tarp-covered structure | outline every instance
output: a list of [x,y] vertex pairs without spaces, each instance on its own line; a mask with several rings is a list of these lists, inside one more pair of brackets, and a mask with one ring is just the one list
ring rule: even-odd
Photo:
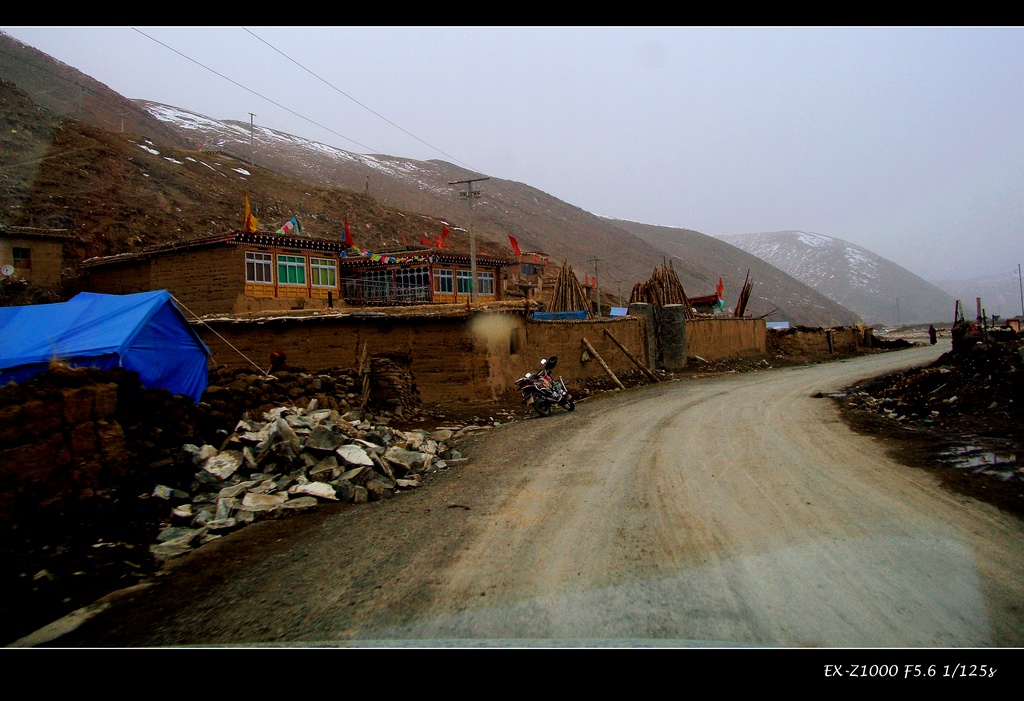
[[64,303],[21,306],[0,308],[0,384],[23,382],[48,369],[51,361],[59,361],[73,367],[91,366],[106,369],[118,367],[137,372],[146,389],[164,388],[175,394],[187,395],[197,403],[208,384],[208,349],[182,315],[166,290],[124,295],[81,293]]

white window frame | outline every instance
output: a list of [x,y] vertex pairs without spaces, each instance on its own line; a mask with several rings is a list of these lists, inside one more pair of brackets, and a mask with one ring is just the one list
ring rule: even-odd
[[433,273],[437,293],[451,294],[454,293],[454,282],[453,271],[450,269],[436,269]]
[[[245,257],[246,283],[273,285],[274,281],[273,260],[273,255],[269,253],[265,253],[254,251],[245,251]],[[258,273],[262,270],[262,276]]]
[[478,272],[477,274],[478,280],[478,294],[493,295],[495,294],[495,287],[494,289],[495,278],[493,272]]

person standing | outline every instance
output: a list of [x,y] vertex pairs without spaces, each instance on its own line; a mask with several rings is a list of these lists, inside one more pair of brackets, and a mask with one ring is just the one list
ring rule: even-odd
[[937,341],[937,334],[936,330],[934,326],[930,324],[928,330],[929,339],[931,345],[935,345]]

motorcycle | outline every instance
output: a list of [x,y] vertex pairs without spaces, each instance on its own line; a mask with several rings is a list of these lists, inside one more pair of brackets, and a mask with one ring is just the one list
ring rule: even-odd
[[557,355],[541,360],[541,370],[535,374],[528,372],[523,377],[516,380],[516,387],[521,391],[523,398],[523,403],[535,410],[540,417],[548,417],[551,413],[552,405],[556,404],[570,412],[575,409],[575,402],[567,390],[563,379],[559,376],[557,380],[553,379],[550,373],[557,363]]

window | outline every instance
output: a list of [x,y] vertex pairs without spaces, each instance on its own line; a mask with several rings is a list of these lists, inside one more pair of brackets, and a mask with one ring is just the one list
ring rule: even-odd
[[278,271],[278,283],[284,285],[306,285],[306,278],[305,257],[292,255],[277,255]]
[[395,271],[395,282],[398,301],[406,303],[425,302],[431,301],[429,282],[429,268],[425,267],[402,268]]
[[386,270],[382,271],[368,271],[362,274],[362,297],[367,300],[374,301],[387,301],[393,297],[393,277],[391,271]]
[[472,283],[471,272],[466,270],[456,270],[457,290],[459,294],[470,294],[472,291]]
[[246,282],[252,283],[273,284],[272,269],[272,254],[247,251],[245,254],[246,276]]
[[15,268],[26,269],[31,269],[31,252],[30,248],[12,247],[13,259],[13,265]]
[[453,273],[451,269],[439,269],[434,271],[435,288],[438,293],[453,293],[454,289],[453,284]]
[[310,258],[310,276],[312,285],[318,287],[329,287],[333,288],[337,287],[337,276],[336,261],[332,259],[316,258]]
[[488,272],[478,272],[479,294],[493,295],[495,293],[494,286],[494,273]]

